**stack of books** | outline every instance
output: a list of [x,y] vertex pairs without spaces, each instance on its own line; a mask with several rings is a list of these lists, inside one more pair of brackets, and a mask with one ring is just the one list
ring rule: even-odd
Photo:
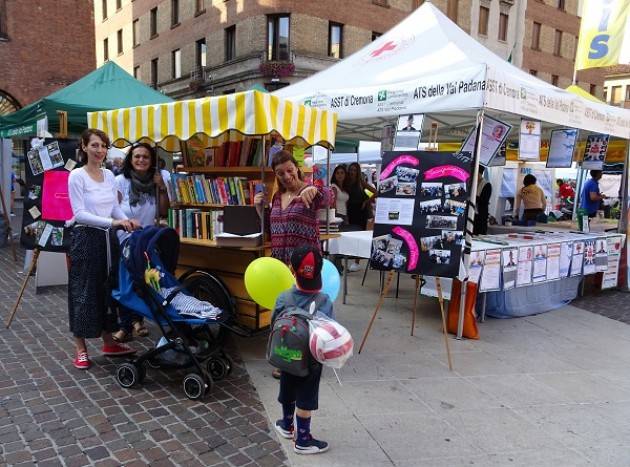
[[211,204],[234,205],[252,205],[256,185],[262,182],[258,180],[249,180],[245,177],[206,177],[200,174],[191,174],[173,173],[171,177],[173,189],[174,201],[181,204]]
[[259,166],[261,162],[263,151],[262,144],[260,139],[246,137],[243,141],[227,141],[210,148],[189,149],[185,159],[185,165],[188,167],[226,167],[249,166]]
[[168,214],[168,226],[176,230],[181,238],[187,238],[209,240],[216,240],[216,235],[223,233],[223,211],[219,210],[209,211],[203,211],[199,209],[169,209]]

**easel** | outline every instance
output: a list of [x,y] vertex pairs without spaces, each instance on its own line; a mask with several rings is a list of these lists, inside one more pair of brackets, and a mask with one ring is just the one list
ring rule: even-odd
[[9,328],[16,314],[24,292],[27,285],[30,277],[37,263],[40,252],[39,248],[34,248],[31,264],[27,273],[25,276],[17,298],[15,303],[9,316],[5,324],[6,329]]
[[[395,272],[391,269],[387,274],[384,285],[381,291],[377,305],[370,320],[361,342],[358,353],[360,354],[362,351],[375,319],[378,312],[383,303],[384,299],[388,292],[394,277]],[[447,332],[446,319],[444,311],[440,277],[436,278],[440,308],[442,319],[442,328],[447,354],[449,370],[452,371],[452,362],[448,340]],[[412,315],[411,336],[415,335],[414,334],[417,304],[417,299],[424,281],[419,275],[415,275],[415,289]],[[435,151],[438,149],[437,142],[438,128],[438,124],[434,122],[431,126],[428,149]]]
[[12,253],[14,262],[17,262],[17,257],[15,245],[13,242],[13,236],[9,212],[7,209],[2,187],[0,185],[0,196],[1,204],[5,220],[7,227],[7,238],[10,245],[12,249]]

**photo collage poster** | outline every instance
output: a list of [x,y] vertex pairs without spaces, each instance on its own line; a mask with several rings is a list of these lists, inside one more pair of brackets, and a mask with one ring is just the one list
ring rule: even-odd
[[582,164],[582,169],[595,170],[602,170],[604,163],[607,151],[609,139],[609,135],[599,134],[590,134],[587,138]]
[[395,270],[408,273],[452,278],[458,275],[464,240],[464,232],[467,202],[470,185],[472,162],[470,153],[459,153],[428,151],[395,151],[384,153],[377,197],[371,261],[372,268],[383,270]]
[[24,198],[24,205],[20,243],[26,249],[37,249],[41,251],[64,252],[69,250],[70,242],[69,232],[65,225],[66,221],[73,217],[68,193],[68,182],[69,173],[76,164],[76,150],[78,146],[78,141],[74,139],[46,139],[41,146],[27,150],[25,169],[26,196]]

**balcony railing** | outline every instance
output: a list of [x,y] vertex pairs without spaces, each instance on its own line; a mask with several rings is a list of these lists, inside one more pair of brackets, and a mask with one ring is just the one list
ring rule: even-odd
[[295,56],[293,52],[289,52],[289,60],[268,60],[268,55],[264,52],[261,56],[261,62],[259,66],[259,71],[264,77],[275,78],[283,78],[294,75],[295,70],[295,66],[294,62]]

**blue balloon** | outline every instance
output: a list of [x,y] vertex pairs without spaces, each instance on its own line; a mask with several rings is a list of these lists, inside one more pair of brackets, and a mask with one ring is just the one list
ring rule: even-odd
[[324,259],[323,264],[321,275],[322,279],[322,288],[321,292],[327,294],[332,302],[336,301],[340,288],[341,280],[340,275],[337,269],[331,261]]

